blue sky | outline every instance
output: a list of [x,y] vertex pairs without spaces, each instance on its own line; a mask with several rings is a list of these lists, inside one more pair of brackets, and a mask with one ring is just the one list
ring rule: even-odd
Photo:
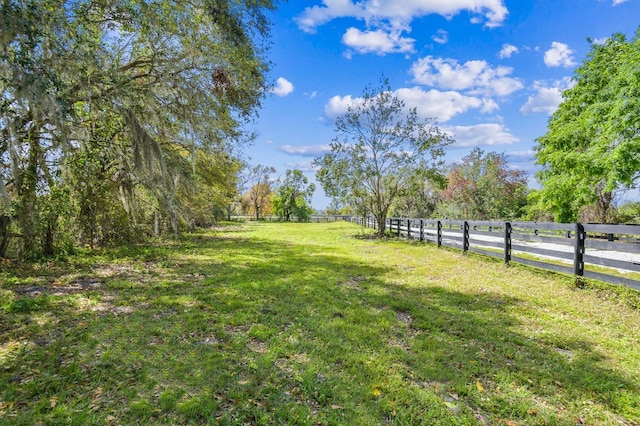
[[[328,152],[328,145],[334,136],[334,119],[370,84],[376,86],[384,73],[396,94],[425,117],[436,117],[440,127],[455,137],[456,142],[447,149],[446,162],[451,163],[461,159],[474,147],[507,154],[510,166],[529,171],[531,185],[535,187],[533,148],[535,138],[544,134],[549,116],[561,101],[560,92],[570,86],[572,73],[589,52],[588,36],[596,42],[619,32],[632,38],[640,24],[640,0],[306,0],[292,0],[282,4],[272,16],[272,44],[269,54],[272,65],[269,77],[275,87],[265,100],[255,127],[258,137],[246,152],[250,163],[274,166],[282,177],[287,169],[300,168],[311,180],[316,176],[310,165],[313,158]],[[325,208],[329,201],[318,184],[311,204],[317,209]]]

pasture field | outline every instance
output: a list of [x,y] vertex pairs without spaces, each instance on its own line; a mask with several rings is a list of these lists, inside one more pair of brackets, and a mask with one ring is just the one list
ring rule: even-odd
[[640,425],[640,313],[638,292],[585,282],[576,283],[572,278],[501,263],[423,243],[371,238],[371,231],[346,222],[315,224],[252,223],[221,226],[167,243],[82,253],[63,260],[37,264],[2,263],[0,275],[0,424],[74,424],[78,425],[183,424],[261,425],[284,424],[321,425]]

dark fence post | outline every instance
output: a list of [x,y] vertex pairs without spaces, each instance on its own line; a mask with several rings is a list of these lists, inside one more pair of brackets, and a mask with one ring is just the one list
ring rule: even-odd
[[420,219],[420,232],[419,241],[424,241],[424,224],[423,219]]
[[574,274],[578,276],[584,276],[584,262],[585,244],[586,234],[584,230],[584,226],[580,223],[576,223],[575,230],[575,239],[574,262]]
[[396,219],[397,231],[397,236],[400,237],[401,233],[401,229],[400,231],[401,225],[401,219],[397,218],[399,219]]
[[437,222],[437,247],[441,247],[442,245],[442,223],[439,219]]
[[411,223],[411,219],[407,219],[407,240],[412,239]]
[[512,230],[510,222],[505,222],[504,233],[504,262],[508,265],[511,259],[511,232]]
[[466,253],[469,249],[469,225],[467,221],[463,221],[463,253]]

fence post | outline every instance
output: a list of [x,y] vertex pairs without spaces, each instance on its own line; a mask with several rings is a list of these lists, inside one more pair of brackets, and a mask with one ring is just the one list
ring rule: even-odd
[[407,238],[409,241],[412,237],[411,226],[411,219],[408,218],[407,221]]
[[399,219],[396,219],[397,231],[397,236],[400,237],[401,233],[401,229],[400,231],[401,225],[401,219],[397,218]]
[[419,241],[424,241],[424,224],[423,219],[420,219],[420,232]]
[[575,230],[575,236],[574,259],[574,274],[578,276],[584,276],[584,262],[585,244],[586,234],[584,230],[584,226],[580,223],[576,223]]
[[442,223],[439,219],[437,222],[437,246],[438,248],[442,246]]
[[469,225],[467,221],[463,221],[463,253],[466,253],[469,249]]
[[509,222],[505,222],[504,233],[504,262],[508,265],[511,259],[511,223]]

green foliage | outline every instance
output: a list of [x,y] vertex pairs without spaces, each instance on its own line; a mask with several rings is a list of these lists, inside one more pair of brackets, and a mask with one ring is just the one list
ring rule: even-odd
[[295,169],[293,170],[287,170],[285,178],[280,184],[272,200],[273,213],[286,221],[290,221],[292,216],[297,218],[300,221],[307,221],[312,213],[312,209],[309,205],[311,197],[315,189],[314,183],[308,184],[308,178],[299,170]]
[[392,91],[387,79],[382,77],[380,88],[367,87],[363,93],[363,97],[354,101],[345,114],[336,120],[336,136],[331,145],[331,152],[313,161],[318,168],[317,177],[328,196],[336,197],[353,206],[354,210],[363,215],[372,213],[381,225],[377,230],[381,236],[385,231],[384,224],[390,208],[396,199],[408,194],[414,183],[435,173],[439,166],[444,147],[452,141],[430,119],[420,119],[415,108],[407,112],[404,104]]
[[590,52],[582,64],[575,72],[574,79],[575,85],[563,93],[564,100],[549,121],[547,134],[537,139],[536,155],[538,163],[544,168],[537,176],[543,186],[541,193],[544,206],[554,212],[557,221],[566,222],[576,221],[580,207],[599,202],[603,222],[611,204],[607,202],[616,189],[633,186],[640,175],[640,158],[637,154],[640,150],[640,99],[637,95],[640,90],[640,30],[630,42],[622,34],[616,34],[601,44],[592,42]]
[[619,223],[640,224],[640,202],[627,202],[619,207],[617,210],[617,218]]
[[509,169],[505,155],[492,152],[486,153],[479,148],[475,148],[470,154],[463,158],[460,164],[451,165],[446,187],[441,193],[443,203],[440,206],[440,214],[445,217],[459,219],[489,220],[494,219],[511,219],[521,217],[523,209],[527,203],[527,172]]
[[522,218],[527,221],[550,222],[554,219],[553,213],[546,209],[545,205],[542,201],[542,196],[539,190],[531,189],[527,195],[527,203],[523,210]]
[[[33,2],[4,2],[0,12],[2,31],[0,38],[0,206],[11,232],[3,232],[0,255],[6,255],[7,235],[20,235],[20,248],[13,253],[50,255],[59,245],[54,239],[72,240],[76,230],[60,226],[70,215],[77,220],[81,243],[100,244],[112,239],[107,235],[156,234],[166,231],[176,234],[181,226],[210,222],[214,206],[203,207],[202,193],[209,194],[213,205],[226,205],[235,194],[236,148],[252,138],[242,128],[252,117],[266,91],[264,75],[268,68],[264,41],[270,32],[266,12],[275,8],[275,1],[263,0],[249,2],[199,0],[190,2],[121,0],[41,1]],[[65,192],[68,205],[55,211],[46,205],[56,190]],[[207,153],[214,169],[226,169],[211,182],[211,171],[197,163],[200,150]]]
[[271,175],[277,171],[271,166],[258,165],[245,168],[244,182],[248,186],[248,190],[243,197],[243,203],[245,206],[245,213],[254,214],[257,220],[271,212],[271,203],[272,192],[271,181]]
[[398,217],[423,218],[429,218],[434,217],[437,213],[442,201],[440,193],[444,184],[440,179],[429,179],[414,183],[406,195],[398,198],[393,204],[391,210],[391,215]]

